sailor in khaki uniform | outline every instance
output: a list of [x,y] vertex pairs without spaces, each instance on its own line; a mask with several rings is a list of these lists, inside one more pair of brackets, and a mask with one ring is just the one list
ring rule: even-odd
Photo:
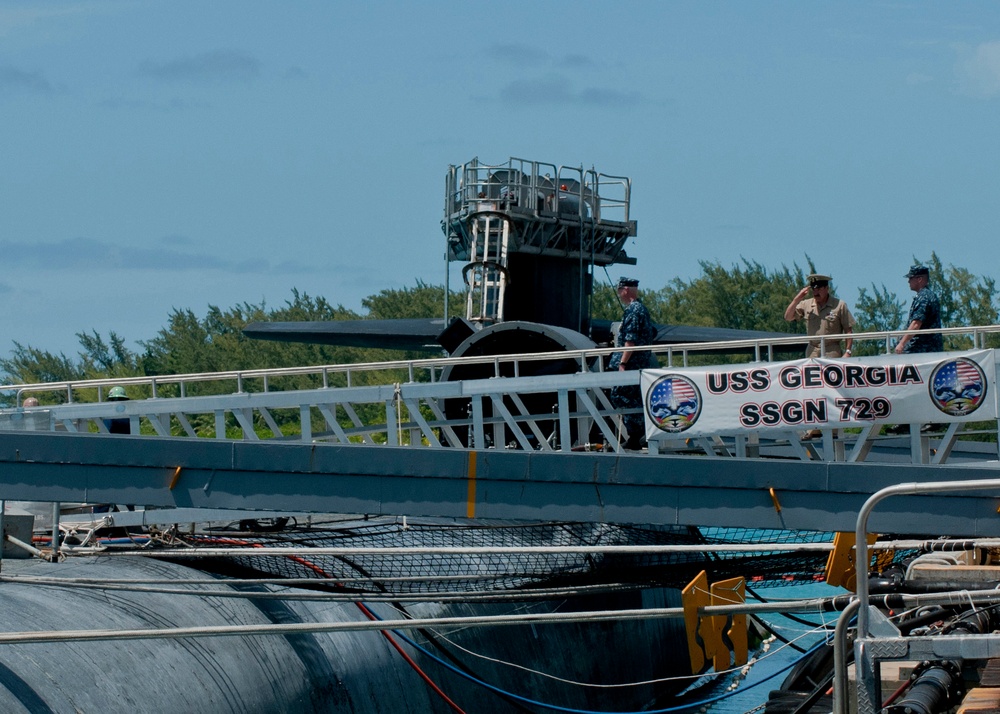
[[[841,348],[841,340],[834,339],[825,341],[825,358],[838,358],[851,355],[853,339],[851,336],[855,322],[846,303],[839,299],[830,295],[829,289],[830,275],[812,274],[808,276],[809,285],[801,289],[791,301],[783,315],[787,321],[806,320],[807,334],[811,337],[836,335],[841,334],[846,335],[843,352]],[[805,357],[820,357],[820,340],[810,341]],[[813,297],[805,298],[811,289]]]

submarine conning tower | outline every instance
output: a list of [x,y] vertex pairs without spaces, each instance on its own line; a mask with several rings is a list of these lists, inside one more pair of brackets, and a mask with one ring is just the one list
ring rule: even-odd
[[446,179],[445,212],[442,227],[447,239],[447,261],[463,261],[463,278],[467,287],[465,319],[480,328],[503,322],[524,321],[562,327],[589,335],[594,267],[617,263],[634,265],[636,261],[625,253],[626,240],[637,233],[636,222],[629,219],[631,179],[583,169],[513,158],[503,165],[486,165],[476,158],[464,164],[450,166]]

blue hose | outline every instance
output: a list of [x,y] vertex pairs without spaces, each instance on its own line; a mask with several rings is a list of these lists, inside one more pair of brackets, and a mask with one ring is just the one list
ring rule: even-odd
[[[458,675],[476,684],[501,695],[523,703],[549,710],[571,714],[667,714],[673,712],[682,712],[718,702],[758,686],[789,670],[822,646],[827,645],[827,640],[820,641],[797,658],[780,669],[740,690],[736,690],[711,698],[688,704],[654,710],[647,710],[632,712],[602,712],[564,707],[535,700],[498,688],[456,667],[428,650],[398,630],[393,630],[394,634],[414,648]],[[366,605],[376,619],[383,620],[370,607]]]

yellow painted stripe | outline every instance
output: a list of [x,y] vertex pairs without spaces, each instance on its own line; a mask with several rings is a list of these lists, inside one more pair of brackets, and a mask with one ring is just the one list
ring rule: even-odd
[[477,454],[474,450],[469,452],[467,475],[468,479],[467,512],[467,518],[475,518],[476,487],[476,470]]
[[181,471],[181,467],[177,466],[172,476],[169,486],[169,490],[173,490],[178,483]]

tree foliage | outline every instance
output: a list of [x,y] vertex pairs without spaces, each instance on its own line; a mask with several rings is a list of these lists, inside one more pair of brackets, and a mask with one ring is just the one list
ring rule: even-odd
[[[995,280],[988,276],[976,276],[967,269],[951,265],[945,266],[935,251],[927,261],[914,258],[914,263],[924,264],[929,268],[931,277],[930,286],[939,297],[941,308],[941,321],[943,327],[979,326],[996,324],[998,317],[997,290]],[[887,331],[904,329],[907,325],[908,313],[908,303],[886,288],[884,284],[879,288],[872,284],[870,293],[865,287],[860,290],[855,312],[858,332]],[[948,335],[945,339],[945,348],[951,350],[969,349],[972,345],[972,339],[967,335]],[[875,345],[862,345],[858,354],[871,354],[878,351]],[[997,336],[991,336],[987,343],[996,347]]]
[[169,315],[167,326],[161,329],[153,339],[140,343],[144,351],[141,359],[146,374],[179,374],[234,370],[245,370],[361,361],[360,351],[354,348],[248,339],[242,332],[248,323],[259,321],[310,321],[358,319],[359,315],[341,306],[332,306],[326,300],[293,290],[292,299],[279,308],[268,310],[266,305],[245,303],[226,310],[210,305],[204,318],[199,318],[189,309],[176,309]]
[[[700,261],[702,274],[689,282],[676,278],[659,290],[643,290],[642,299],[654,321],[659,323],[781,332],[802,332],[803,326],[786,322],[783,316],[789,301],[805,282],[804,271],[796,265],[772,270],[757,262],[743,259],[741,263],[727,268],[719,262]],[[603,287],[595,291],[595,317],[615,320],[621,317],[622,310],[613,287]],[[809,260],[809,271],[815,270]]]
[[[0,360],[7,384],[74,381],[95,378],[117,378],[378,361],[428,356],[383,349],[367,349],[246,339],[241,330],[252,321],[294,321],[415,318],[443,315],[445,287],[417,281],[413,287],[383,290],[362,300],[364,315],[293,289],[291,299],[275,309],[263,304],[245,303],[226,309],[211,305],[202,318],[190,309],[175,309],[155,336],[132,351],[123,337],[113,332],[105,338],[95,331],[77,333],[81,349],[74,358],[15,342],[9,356]],[[802,323],[787,323],[783,318],[785,307],[815,267],[806,255],[807,267],[772,268],[745,258],[733,266],[703,260],[700,275],[690,280],[673,279],[660,289],[643,289],[642,296],[655,322],[782,332],[803,332]],[[994,279],[951,265],[945,266],[935,252],[925,261],[932,273],[932,285],[940,296],[944,326],[993,324],[997,322],[997,288]],[[906,316],[904,300],[884,286],[861,289],[853,309],[860,332],[901,329]],[[595,319],[619,320],[623,311],[612,286],[597,286],[591,299]],[[304,388],[315,385],[315,378],[298,377],[289,379],[274,388]],[[968,337],[949,337],[948,348],[970,347]],[[464,295],[454,291],[449,297],[452,306],[462,306]]]
[[[390,319],[423,318],[444,315],[444,285],[430,285],[418,279],[414,288],[385,289],[362,300],[362,306],[367,310],[366,319]],[[449,313],[456,314],[456,308],[464,305],[465,293],[451,291],[449,297]]]
[[85,379],[83,365],[62,354],[56,355],[38,348],[23,345],[15,340],[10,356],[0,361],[0,367],[6,374],[6,384],[24,384],[73,381]]
[[[957,327],[996,324],[998,315],[996,282],[993,278],[986,276],[975,276],[969,270],[951,265],[944,267],[936,253],[932,252],[930,259],[926,263],[931,271],[932,285],[941,300],[942,323],[943,327]],[[966,349],[971,347],[971,338],[963,335],[948,335],[945,340],[945,349]]]
[[[899,329],[905,316],[904,303],[884,286],[877,287],[873,284],[870,292],[864,287],[860,288],[858,301],[854,307],[853,313],[856,321],[855,333],[889,331]],[[870,355],[885,352],[885,346],[877,345],[869,341],[855,341],[854,354],[860,355]]]

